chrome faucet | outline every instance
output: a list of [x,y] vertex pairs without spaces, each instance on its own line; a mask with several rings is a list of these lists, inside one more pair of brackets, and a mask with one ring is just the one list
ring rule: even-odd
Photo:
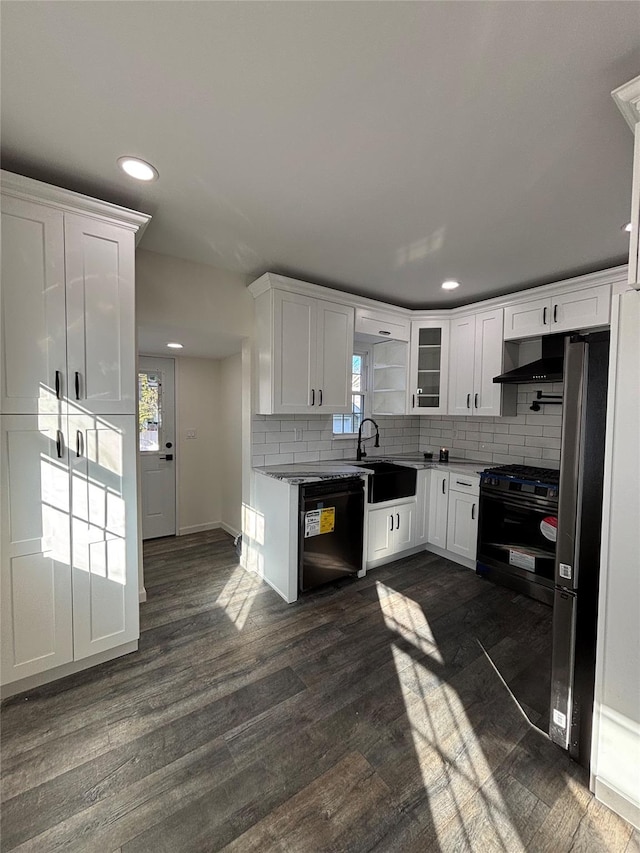
[[368,421],[372,423],[376,430],[374,447],[379,448],[379,431],[377,423],[372,418],[364,418],[359,425],[358,434],[357,452],[356,457],[357,461],[361,461],[363,457],[366,457],[366,453],[362,448],[363,442],[374,436],[369,436],[368,438],[362,439],[362,426]]

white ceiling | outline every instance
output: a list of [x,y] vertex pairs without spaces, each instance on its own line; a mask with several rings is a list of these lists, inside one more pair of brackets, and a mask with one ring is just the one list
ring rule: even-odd
[[[640,2],[291,2],[10,2],[2,2],[2,167],[153,213],[142,248],[258,276],[268,269],[409,306],[452,305],[625,261],[628,239],[620,227],[629,218],[632,136],[610,97],[610,90],[640,73]],[[115,161],[122,154],[142,155],[159,169],[160,181],[142,187],[118,172]],[[464,287],[449,295],[438,286],[447,277],[459,278]]]

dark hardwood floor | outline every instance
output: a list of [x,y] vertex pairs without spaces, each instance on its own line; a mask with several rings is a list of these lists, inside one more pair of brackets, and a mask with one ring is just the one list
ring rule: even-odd
[[553,851],[639,851],[640,835],[590,795],[585,772],[556,749],[534,725],[547,715],[550,612],[545,606],[478,579],[473,572],[424,553],[374,571],[364,579],[321,590],[291,606],[238,566],[230,536],[216,531],[146,544],[145,579],[149,601],[141,609],[142,632],[139,652],[5,702],[2,715],[2,850],[178,853],[182,851],[416,851]]

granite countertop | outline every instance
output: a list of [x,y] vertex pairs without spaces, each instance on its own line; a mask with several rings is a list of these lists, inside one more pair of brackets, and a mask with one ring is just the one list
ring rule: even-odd
[[[355,460],[329,460],[324,462],[304,463],[293,463],[253,468],[256,472],[296,485],[316,482],[327,479],[342,479],[357,476],[365,477],[370,473],[360,467],[356,467]],[[413,454],[401,456],[369,456],[356,464],[365,466],[367,462],[386,461],[419,469],[434,468],[460,474],[476,475],[492,463],[455,459],[447,463],[441,463],[437,460],[425,460],[422,455]]]

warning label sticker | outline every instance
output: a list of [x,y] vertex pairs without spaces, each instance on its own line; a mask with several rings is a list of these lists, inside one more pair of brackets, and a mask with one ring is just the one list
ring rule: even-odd
[[511,549],[509,551],[509,564],[529,571],[535,571],[535,556],[527,553]]
[[333,532],[335,528],[335,507],[324,508],[324,509],[309,511],[305,513],[304,537],[308,538],[319,535]]
[[551,516],[546,516],[540,523],[540,529],[543,536],[548,540],[555,543],[557,540],[557,535],[558,521],[557,517]]

